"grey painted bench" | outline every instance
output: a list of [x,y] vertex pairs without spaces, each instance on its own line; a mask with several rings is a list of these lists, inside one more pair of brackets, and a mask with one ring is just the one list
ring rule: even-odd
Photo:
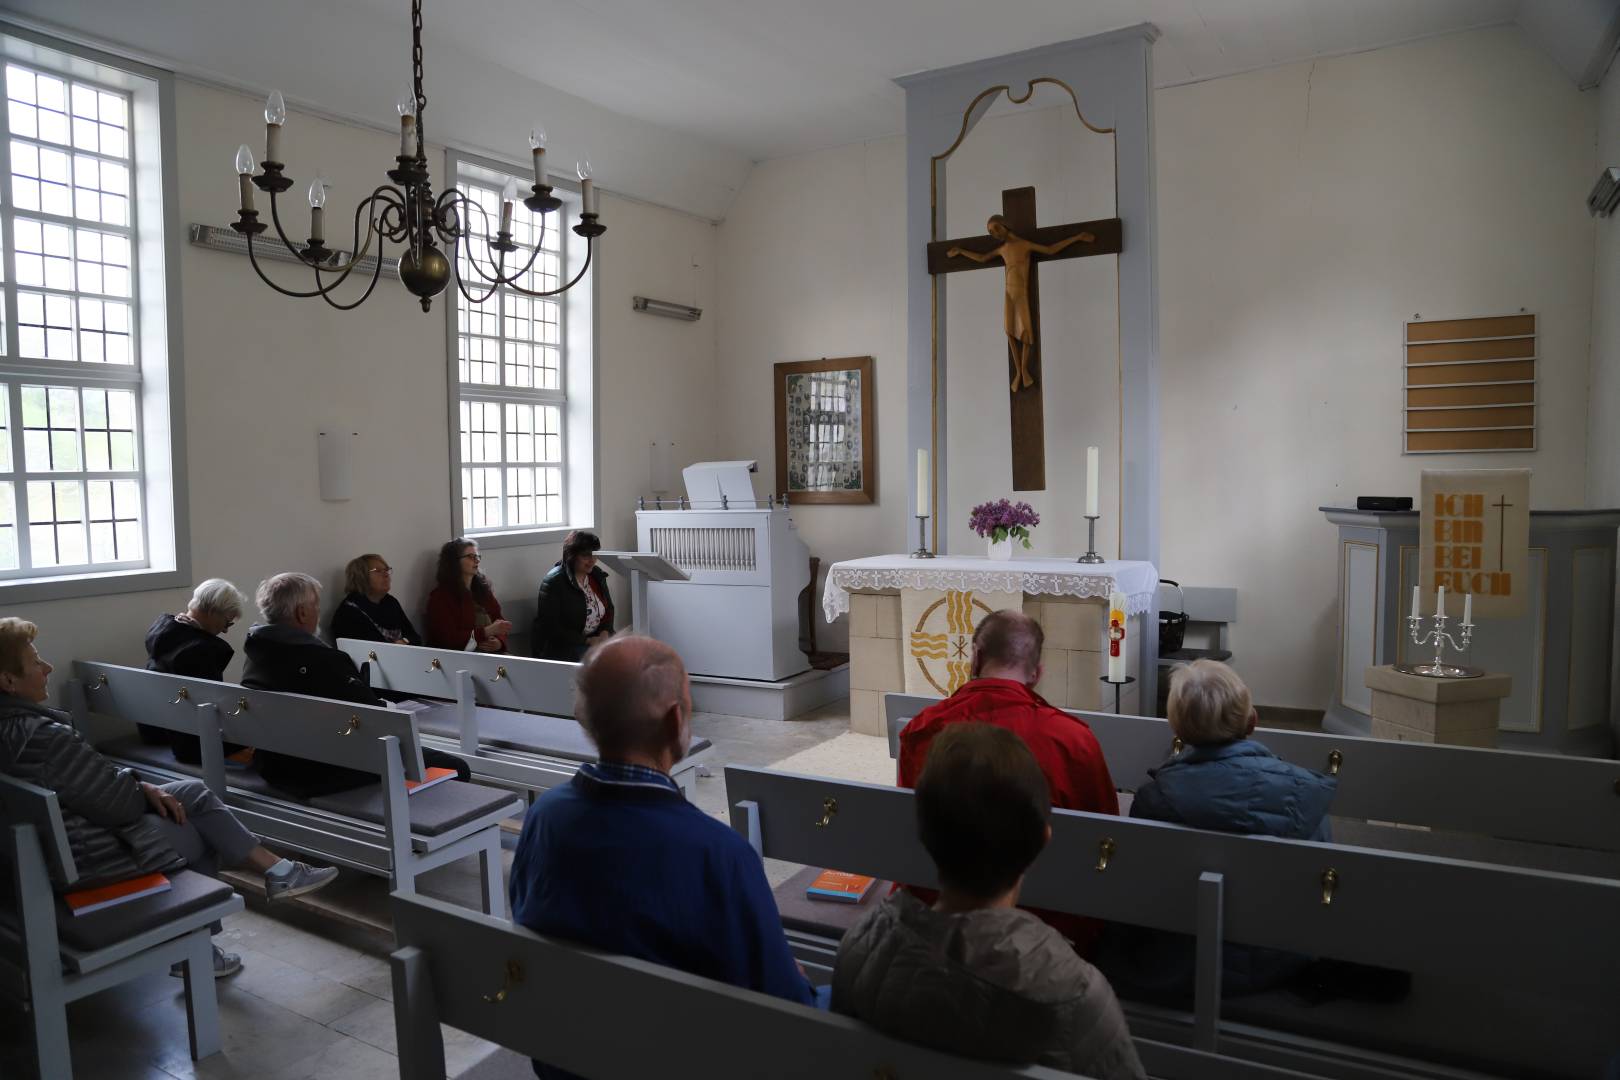
[[[832,1077],[950,1080],[1062,1080],[1074,1075],[1039,1066],[1019,1067],[962,1059],[893,1039],[854,1020],[635,959],[588,950],[427,898],[395,895],[393,920],[398,948],[390,957],[401,1080],[441,1080],[446,1074],[441,1023],[594,1080],[636,1080],[656,1076],[702,1076],[709,1080],[823,1080]],[[1285,1080],[1312,1075],[1138,1039],[1139,1051],[1153,1076],[1197,1080]],[[692,1043],[694,1027],[716,1033],[699,1046]]]
[[[538,793],[570,779],[581,763],[597,760],[595,747],[572,716],[578,664],[505,655],[428,648],[344,638],[336,645],[366,669],[374,689],[451,702],[453,708],[419,716],[418,727],[426,744],[459,756],[479,779]],[[695,738],[689,755],[673,769],[671,775],[690,799],[700,763],[696,758],[711,745],[707,739]]]
[[[1519,1075],[1595,1075],[1620,1045],[1620,920],[1620,882],[1344,846],[1206,832],[1175,825],[1056,810],[1051,843],[1027,876],[1022,902],[1031,906],[1194,935],[1200,967],[1192,1012],[1126,1003],[1133,1032],[1152,1038],[1343,1077],[1458,1076],[1457,1067]],[[911,790],[727,766],[726,781],[732,823],[763,856],[929,886],[936,884],[933,864],[917,840]],[[1222,1000],[1219,956],[1225,940],[1404,970],[1414,974],[1412,995],[1399,1004],[1332,1003],[1307,1009],[1282,992]],[[801,960],[830,965],[836,937],[789,932]]]
[[128,981],[168,970],[173,963],[184,963],[184,990],[191,1057],[198,1060],[220,1051],[221,1040],[210,936],[210,925],[243,908],[242,898],[226,885],[188,869],[170,873],[170,891],[76,917],[54,895],[51,874],[69,888],[79,881],[56,794],[11,777],[0,776],[0,862],[10,864],[12,889],[0,902],[0,995],[28,1003],[40,1080],[72,1076],[66,1009],[71,1002]]
[[[135,735],[102,743],[97,749],[157,780],[201,776],[251,831],[271,843],[389,879],[396,890],[412,892],[420,874],[472,854],[480,860],[483,910],[500,916],[506,913],[499,822],[522,811],[522,801],[509,792],[451,780],[409,796],[404,781],[422,779],[421,753],[412,713],[263,690],[106,664],[77,661],[65,698],[82,729],[90,712],[198,735],[203,756],[200,768],[177,762],[168,747],[150,746]],[[373,773],[379,784],[301,801],[271,787],[253,770],[226,770],[223,756],[224,741]]]
[[[1336,816],[1421,826],[1542,845],[1554,845],[1620,854],[1620,761],[1404,742],[1263,728],[1252,736],[1286,761],[1337,776],[1338,786],[1331,811]],[[1162,764],[1175,750],[1176,739],[1165,719],[1068,710],[1087,724],[1100,743],[1115,785],[1129,792],[1146,783],[1148,770]],[[939,699],[888,693],[884,703],[891,758],[898,755],[898,734],[912,716]],[[1620,859],[1586,860],[1595,868],[1620,864]]]

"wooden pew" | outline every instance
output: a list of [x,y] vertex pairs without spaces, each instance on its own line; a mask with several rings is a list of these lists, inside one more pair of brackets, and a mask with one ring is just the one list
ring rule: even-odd
[[[1532,844],[1620,854],[1620,761],[1403,742],[1307,732],[1259,728],[1252,736],[1286,761],[1337,776],[1338,784],[1331,811],[1334,816],[1421,826]],[[1163,763],[1174,752],[1176,740],[1165,719],[1068,710],[1087,724],[1097,738],[1116,786],[1129,792],[1146,783],[1148,770]],[[897,756],[899,732],[914,714],[939,699],[890,693],[884,700],[891,757]],[[1582,870],[1596,874],[1620,865],[1620,859],[1583,859]]]
[[56,794],[11,777],[0,776],[0,863],[9,864],[12,889],[0,902],[0,995],[25,1003],[31,1015],[38,1075],[43,1080],[72,1076],[66,1008],[73,1001],[134,979],[167,971],[173,963],[183,963],[188,1035],[193,1060],[219,1052],[221,1040],[210,934],[210,925],[242,909],[243,899],[228,886],[189,869],[170,873],[171,890],[101,911],[74,917],[55,897],[51,876],[69,888],[79,880]]
[[[413,892],[417,876],[465,856],[478,856],[485,912],[506,914],[499,822],[522,811],[522,801],[508,792],[451,780],[409,796],[404,781],[422,779],[421,753],[412,713],[77,660],[65,699],[81,728],[91,712],[199,736],[203,755],[200,769],[176,762],[167,747],[148,746],[135,735],[101,744],[101,751],[157,780],[201,776],[249,829],[270,843],[390,879],[394,890]],[[223,741],[374,773],[379,785],[300,801],[271,787],[253,770],[230,771],[223,766]]]
[[[1038,1066],[1022,1067],[966,1060],[896,1040],[854,1020],[635,959],[585,949],[424,897],[395,895],[393,916],[398,949],[390,956],[401,1080],[441,1080],[446,1075],[441,1023],[566,1070],[601,1080],[636,1080],[656,1076],[702,1076],[710,1080],[824,1080],[828,1077],[916,1078],[922,1080],[1065,1080],[1074,1075]],[[1300,1080],[1312,1074],[1249,1062],[1236,1062],[1211,1053],[1137,1040],[1152,1075],[1180,1080]],[[694,1028],[713,1033],[699,1045],[692,1040]]]
[[[467,763],[476,778],[536,793],[571,779],[580,764],[597,760],[597,751],[573,717],[575,680],[579,664],[512,656],[346,639],[339,639],[337,645],[368,672],[374,689],[451,702],[453,709],[421,717],[418,726],[427,745],[455,754]],[[694,738],[692,750],[670,773],[690,799],[701,762],[696,758],[710,747],[708,739]]]
[[[1620,919],[1620,882],[1344,846],[1206,832],[1177,825],[1055,810],[1052,841],[1026,878],[1022,903],[1038,907],[1194,935],[1199,965],[1195,1006],[1191,1013],[1126,1003],[1133,1033],[1284,1066],[1348,1077],[1400,1075],[1452,1076],[1458,1067],[1520,1075],[1594,1075],[1620,1047]],[[730,766],[725,776],[733,824],[763,856],[929,886],[937,884],[931,860],[917,840],[912,791]],[[1222,1001],[1219,957],[1225,940],[1412,972],[1413,993],[1398,1005],[1335,1003],[1305,1009],[1282,991]],[[830,939],[791,933],[802,960],[826,963],[837,945]]]

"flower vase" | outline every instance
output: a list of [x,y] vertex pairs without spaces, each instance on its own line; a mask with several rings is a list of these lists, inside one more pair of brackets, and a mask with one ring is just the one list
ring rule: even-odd
[[990,540],[988,544],[988,558],[993,561],[1010,561],[1013,555],[1014,542],[1010,537],[1000,541]]

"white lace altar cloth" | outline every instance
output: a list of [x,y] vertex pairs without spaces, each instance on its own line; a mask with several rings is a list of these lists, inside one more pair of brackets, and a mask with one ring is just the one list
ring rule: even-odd
[[1019,558],[1003,562],[981,557],[944,556],[931,559],[914,559],[904,555],[884,555],[836,563],[829,569],[824,587],[823,608],[828,623],[848,611],[850,590],[966,590],[1105,599],[1115,590],[1127,594],[1129,615],[1151,610],[1159,578],[1155,567],[1150,562],[1122,560],[1083,565],[1068,558]]

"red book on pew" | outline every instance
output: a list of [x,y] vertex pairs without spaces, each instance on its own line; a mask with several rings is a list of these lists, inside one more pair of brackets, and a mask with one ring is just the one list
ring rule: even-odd
[[807,887],[806,894],[810,899],[827,900],[844,903],[857,904],[863,900],[877,880],[873,877],[832,870],[823,870]]
[[65,893],[63,899],[74,916],[80,916],[167,891],[172,887],[168,877],[160,873],[152,873],[101,887]]
[[454,779],[457,774],[455,770],[443,767],[428,767],[423,770],[424,779],[420,781],[414,781],[407,779],[405,783],[407,794],[415,794],[450,779]]

